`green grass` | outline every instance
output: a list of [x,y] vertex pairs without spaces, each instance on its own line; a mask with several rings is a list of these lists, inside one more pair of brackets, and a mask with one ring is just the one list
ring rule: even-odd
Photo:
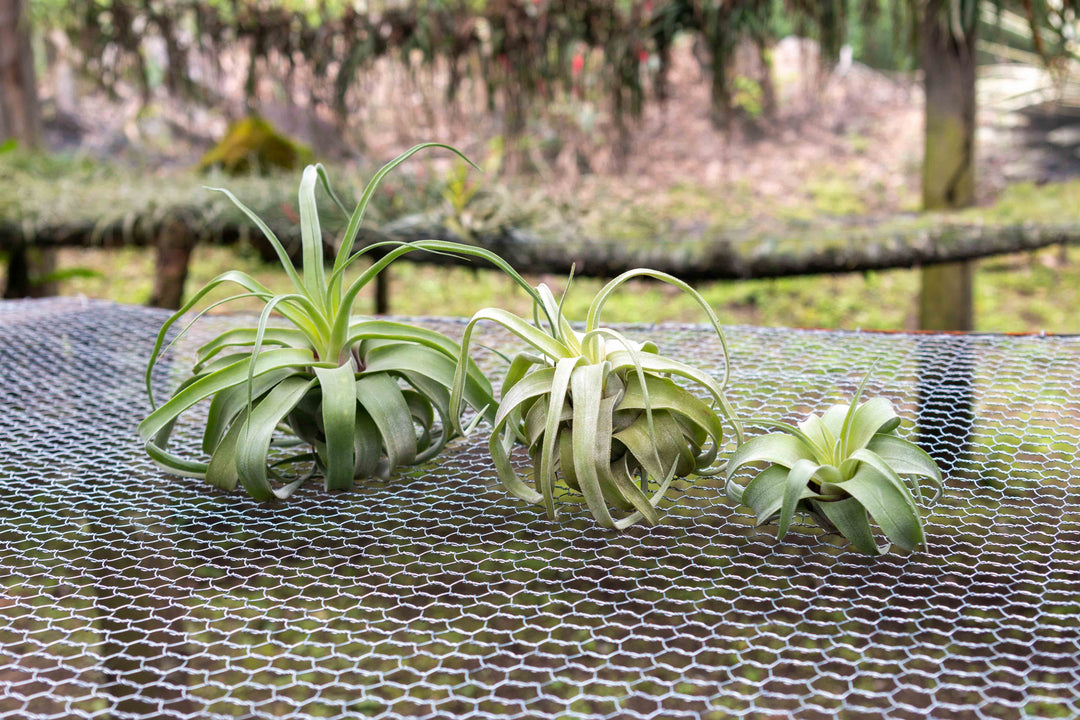
[[[913,329],[920,275],[915,269],[858,274],[704,283],[698,288],[726,324],[857,329]],[[1080,251],[1071,249],[1064,264],[1057,248],[1035,253],[987,260],[979,263],[976,284],[976,322],[979,331],[1080,333]],[[520,313],[528,311],[527,299],[512,283],[493,272],[431,267],[400,263],[391,268],[391,309],[397,315],[469,316],[482,306],[495,305]],[[145,304],[150,294],[154,258],[151,250],[126,249],[120,250],[66,250],[61,253],[61,266],[83,266],[103,272],[101,278],[73,278],[62,285],[63,294],[105,298],[124,303]],[[704,322],[704,318],[691,300],[658,284],[641,282],[614,296],[605,308],[607,322]],[[284,274],[250,254],[220,247],[201,246],[195,252],[187,287],[194,289],[225,269],[242,269],[272,287],[285,287]],[[599,288],[601,281],[579,278],[566,306],[570,317],[584,316],[587,301]],[[369,290],[356,305],[360,312],[369,312],[373,302]],[[559,291],[565,285],[565,277],[539,277]],[[235,304],[234,309],[256,310],[258,305]]]

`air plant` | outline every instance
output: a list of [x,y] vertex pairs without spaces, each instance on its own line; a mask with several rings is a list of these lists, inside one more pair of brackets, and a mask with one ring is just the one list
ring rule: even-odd
[[[575,330],[563,315],[563,305],[543,283],[535,289],[533,322],[496,308],[477,311],[464,330],[450,414],[457,421],[457,409],[463,401],[470,339],[479,321],[490,321],[506,329],[530,347],[510,359],[488,445],[500,481],[511,494],[530,503],[543,504],[549,518],[555,519],[559,483],[581,495],[594,518],[602,526],[623,529],[639,521],[655,524],[662,518],[658,506],[676,477],[693,474],[718,474],[723,465],[716,463],[723,438],[722,416],[732,423],[741,439],[741,429],[724,392],[728,376],[728,349],[716,315],[699,294],[679,279],[647,268],[625,272],[604,286],[592,300],[582,331]],[[654,342],[635,342],[618,331],[600,326],[600,313],[609,296],[627,280],[644,276],[671,284],[689,294],[702,307],[719,338],[725,362],[723,381],[719,382],[701,370],[659,354]],[[531,482],[520,477],[510,456],[517,445],[525,446],[532,464]]]
[[[865,378],[849,405],[833,405],[820,416],[812,414],[797,425],[757,419],[746,423],[775,427],[778,431],[754,438],[739,447],[728,462],[726,490],[731,500],[748,505],[756,516],[758,525],[777,521],[779,539],[785,536],[796,512],[806,513],[828,531],[840,533],[864,554],[885,554],[890,544],[877,545],[870,520],[878,525],[890,542],[909,552],[927,543],[915,498],[923,499],[919,482],[926,481],[934,488],[933,502],[940,496],[943,487],[941,471],[929,454],[895,433],[901,422],[890,401],[880,397],[858,403],[866,383]],[[734,480],[740,468],[766,464],[744,487]],[[909,477],[914,494],[902,478]]]
[[[447,242],[385,243],[351,252],[367,205],[381,178],[407,158],[425,147],[450,147],[431,143],[416,146],[383,167],[369,182],[351,216],[333,194],[321,166],[307,166],[300,182],[299,199],[303,260],[301,274],[272,230],[227,190],[221,189],[265,234],[293,286],[289,293],[276,294],[245,273],[230,270],[211,281],[162,325],[145,373],[152,411],[137,428],[150,456],[172,474],[201,478],[227,491],[240,483],[258,501],[289,497],[315,471],[323,472],[326,490],[348,490],[356,478],[388,476],[398,467],[424,461],[440,452],[460,424],[451,414],[451,391],[457,371],[458,395],[453,412],[462,411],[462,400],[480,414],[493,415],[494,405],[490,383],[467,357],[459,369],[460,345],[435,331],[391,321],[352,316],[352,308],[361,289],[396,258],[417,250],[484,257],[532,290],[502,259],[486,250]],[[206,310],[196,315],[166,347],[168,330],[212,290],[228,283],[242,291],[209,307],[252,296],[265,303],[256,326],[229,330],[199,348],[191,372],[167,402],[156,407],[150,380],[159,358]],[[325,267],[315,190],[319,181],[349,219],[329,275]],[[181,456],[167,447],[175,425],[183,413],[207,399],[209,403],[201,447],[208,460]],[[344,273],[366,250],[377,247],[384,253],[349,284]],[[275,310],[288,323],[284,328],[269,324]]]

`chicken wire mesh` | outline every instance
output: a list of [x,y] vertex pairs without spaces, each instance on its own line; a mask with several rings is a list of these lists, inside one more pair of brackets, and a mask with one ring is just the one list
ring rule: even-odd
[[[264,505],[156,470],[141,449],[134,428],[147,409],[142,372],[163,312],[96,302],[57,299],[0,303],[0,718],[729,718],[1008,718],[1080,716],[1080,460],[1080,338],[920,335],[733,329],[732,399],[743,415],[796,418],[846,399],[875,359],[869,393],[888,397],[919,426],[903,428],[942,460],[948,494],[925,515],[930,548],[907,556],[865,557],[809,526],[797,526],[782,543],[724,500],[718,480],[684,481],[673,495],[663,526],[604,532],[577,506],[566,504],[557,523],[497,487],[481,433],[453,444],[441,458],[383,482],[363,482],[350,494],[327,494],[314,484],[283,505]],[[722,363],[715,338],[699,327],[630,328],[672,354],[719,373]],[[168,392],[196,346],[193,338],[156,380],[157,392]],[[492,330],[483,341],[509,351],[515,343]],[[424,321],[453,336],[462,330],[459,321]],[[239,320],[215,318],[199,337]],[[195,444],[196,428],[185,426],[179,440]]]

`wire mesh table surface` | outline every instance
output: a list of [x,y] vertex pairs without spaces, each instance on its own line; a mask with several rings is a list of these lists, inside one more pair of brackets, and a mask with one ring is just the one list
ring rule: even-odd
[[[918,421],[900,431],[924,444],[943,463],[947,494],[924,514],[930,546],[911,555],[862,556],[834,536],[797,524],[783,541],[725,500],[719,479],[680,480],[661,526],[607,532],[568,500],[554,523],[499,488],[482,432],[454,442],[441,457],[385,481],[364,481],[350,494],[329,494],[315,481],[286,503],[263,504],[159,471],[141,449],[134,427],[149,409],[142,375],[163,311],[72,299],[0,302],[0,718],[730,718],[1073,718],[1080,714],[1080,338],[894,334],[731,328],[731,398],[742,415],[794,419],[847,399],[876,359],[868,391],[891,399],[904,417]],[[714,335],[699,326],[629,327],[628,332],[720,376],[724,364]],[[181,344],[155,380],[156,392],[165,396],[180,378],[199,339],[251,318],[213,317]],[[481,341],[508,352],[517,347],[509,337],[489,328]],[[462,321],[420,320],[451,335],[461,335]],[[196,445],[198,428],[184,426],[178,440]],[[484,368],[498,374],[500,360],[476,353]]]

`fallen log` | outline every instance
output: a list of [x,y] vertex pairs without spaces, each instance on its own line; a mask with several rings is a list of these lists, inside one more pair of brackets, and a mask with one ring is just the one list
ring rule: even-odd
[[[543,237],[523,229],[506,227],[477,231],[467,238],[426,216],[412,216],[380,227],[362,227],[355,247],[360,251],[377,242],[437,239],[475,244],[496,252],[525,274],[568,274],[572,267],[578,276],[611,278],[631,268],[646,266],[692,281],[771,278],[789,276],[873,271],[970,260],[1061,245],[1080,245],[1080,222],[993,224],[967,223],[920,216],[867,224],[835,224],[790,230],[732,231],[628,242],[572,237]],[[0,250],[9,252],[22,248],[156,246],[159,250],[158,276],[153,296],[169,307],[178,303],[177,281],[182,284],[183,270],[174,266],[187,261],[192,243],[233,244],[257,239],[257,230],[244,220],[228,215],[209,216],[198,206],[179,206],[102,222],[79,221],[29,225],[0,219]],[[271,226],[281,242],[298,256],[300,244],[298,226],[285,218]],[[405,255],[405,261],[435,265],[469,265],[468,260],[427,253]],[[323,239],[327,257],[333,259],[337,226],[326,222]],[[367,250],[377,257],[385,250]],[[159,257],[167,251],[172,259]]]

